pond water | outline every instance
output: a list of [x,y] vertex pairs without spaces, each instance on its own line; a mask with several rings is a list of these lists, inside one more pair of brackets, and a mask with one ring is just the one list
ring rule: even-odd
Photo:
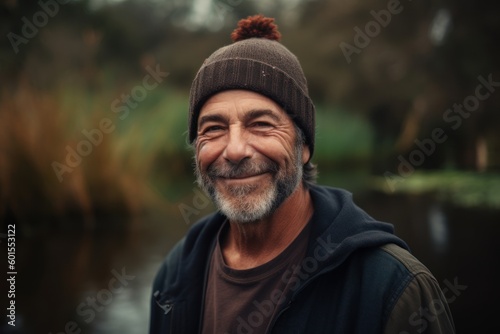
[[[126,223],[127,229],[111,227],[96,232],[86,233],[62,229],[17,239],[16,327],[7,326],[3,318],[0,333],[113,333],[132,334],[147,333],[151,282],[163,257],[189,227],[180,214],[169,217],[161,214]],[[410,246],[413,252],[434,274],[442,287],[453,284],[467,287],[459,291],[450,306],[454,315],[458,333],[487,333],[498,332],[496,320],[500,295],[494,271],[498,267],[500,216],[499,211],[458,208],[437,202],[428,196],[391,196],[378,193],[366,193],[355,197],[356,202],[377,219],[393,223],[397,232]],[[2,242],[2,253],[6,246]]]

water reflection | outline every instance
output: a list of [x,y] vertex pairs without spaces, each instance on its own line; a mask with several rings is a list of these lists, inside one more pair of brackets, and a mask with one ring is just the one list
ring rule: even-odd
[[[147,333],[151,283],[161,261],[166,253],[185,232],[186,225],[175,220],[169,225],[161,221],[153,221],[146,219],[138,224],[124,224],[94,232],[72,231],[52,231],[40,234],[35,237],[18,239],[18,280],[19,288],[16,294],[17,318],[16,328],[0,326],[0,333],[66,333],[70,332],[93,333]],[[128,229],[123,226],[133,227]]]
[[97,321],[93,330],[93,333],[143,333],[147,331],[145,321],[148,315],[146,306],[149,302],[150,290],[148,284],[144,284],[138,288],[136,293],[128,289],[117,295],[116,299],[110,304],[106,314]]
[[[19,326],[16,333],[68,333],[68,324],[84,333],[110,333],[133,334],[147,332],[151,283],[161,261],[170,248],[184,235],[188,227],[179,213],[173,217],[145,218],[141,221],[126,225],[129,229],[114,227],[92,233],[83,233],[79,231],[52,231],[34,238],[18,239],[19,290],[15,300],[19,306],[17,317]],[[473,211],[441,204],[430,198],[423,197],[387,196],[378,193],[356,199],[357,203],[377,219],[394,223],[397,232],[410,246],[414,254],[433,272],[440,283],[446,280],[453,282],[455,278],[469,288],[451,306],[457,326],[461,333],[473,333],[486,332],[493,320],[489,315],[496,307],[496,300],[500,299],[492,266],[481,265],[481,258],[489,258],[500,251],[496,236],[500,231],[500,212]],[[127,275],[135,276],[122,290],[112,294],[112,299],[108,304],[103,293],[101,297],[102,305],[91,320],[89,313],[78,312],[80,305],[92,297],[98,302],[99,291],[107,289],[114,276],[113,270],[120,272],[123,267]],[[0,332],[7,333],[5,326],[0,328]]]
[[450,289],[444,282],[458,282],[468,288],[450,304],[458,333],[491,333],[498,327],[494,316],[497,312],[500,295],[496,277],[496,262],[487,261],[500,253],[500,245],[497,240],[497,236],[500,231],[500,210],[458,207],[448,203],[440,203],[433,195],[386,195],[378,193],[373,193],[366,196],[358,197],[358,203],[377,219],[393,223],[397,234],[407,241],[414,255],[430,269],[442,287]]
[[447,253],[448,249],[449,234],[447,218],[440,204],[439,203],[435,203],[430,206],[428,213],[428,217],[427,221],[429,226],[430,238],[434,251],[439,254],[443,254]]

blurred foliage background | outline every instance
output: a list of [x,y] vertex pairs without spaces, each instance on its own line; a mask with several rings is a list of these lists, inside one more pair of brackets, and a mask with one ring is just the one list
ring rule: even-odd
[[[472,288],[452,306],[458,325],[472,333],[488,329],[499,294],[477,280],[490,275],[487,268],[477,269],[479,257],[490,256],[499,250],[492,236],[497,235],[500,206],[500,43],[500,4],[494,1],[432,0],[280,0],[269,2],[246,0],[40,0],[2,0],[0,4],[0,218],[3,234],[8,224],[16,224],[18,241],[24,245],[18,256],[26,274],[20,282],[20,298],[26,302],[19,310],[33,327],[47,331],[60,328],[75,315],[75,309],[84,294],[107,284],[111,269],[125,264],[138,277],[135,297],[125,304],[128,310],[120,320],[111,317],[114,331],[87,327],[90,332],[144,333],[129,324],[147,323],[148,287],[161,258],[196,218],[211,210],[210,206],[196,207],[192,172],[192,154],[186,141],[189,86],[203,60],[218,48],[230,43],[229,35],[240,18],[259,13],[276,18],[284,45],[296,54],[302,64],[317,111],[317,134],[314,160],[319,166],[319,182],[341,187],[370,197],[359,197],[370,213],[395,223],[403,236],[439,279],[458,277]],[[182,203],[197,209],[188,222],[180,211]],[[430,247],[433,235],[447,250]],[[471,318],[471,305],[484,306]],[[437,128],[442,130],[441,140],[432,139]],[[48,294],[46,288],[62,289],[56,294]],[[51,300],[50,313],[41,312]],[[459,111],[453,109],[463,103],[470,103]],[[36,285],[29,277],[42,277]],[[138,233],[147,225],[150,232]]]
[[[431,137],[432,129],[443,128],[448,139],[416,166],[415,178],[433,184],[435,176],[428,179],[423,171],[441,171],[440,175],[465,171],[486,173],[498,184],[495,174],[500,165],[500,135],[498,131],[500,94],[493,92],[454,130],[443,119],[445,111],[474,93],[480,76],[500,80],[498,43],[500,30],[496,2],[444,1],[279,1],[268,4],[254,1],[228,0],[183,2],[179,1],[14,1],[2,1],[1,22],[2,42],[0,52],[1,69],[0,132],[0,216],[23,222],[26,226],[50,224],[66,221],[91,227],[96,216],[137,214],[169,197],[177,201],[175,184],[178,180],[191,177],[191,159],[185,136],[188,92],[191,81],[203,60],[217,48],[230,43],[229,36],[238,19],[259,12],[275,17],[283,36],[282,43],[298,56],[308,78],[311,94],[318,110],[317,148],[314,160],[320,165],[320,177],[327,179],[338,173],[358,171],[373,178],[363,178],[363,186],[386,189],[384,173],[398,174],[401,154],[407,161],[412,151],[418,149],[414,141]],[[87,139],[81,132],[98,129],[102,119],[110,119],[113,128],[76,167],[62,170],[52,163],[64,164],[70,151]],[[146,67],[168,72],[168,77],[137,102],[131,94],[148,73]],[[389,191],[414,190],[410,182],[391,182],[398,185]],[[127,115],[116,112],[113,103],[117,98],[127,109]],[[487,202],[499,206],[498,193]],[[391,5],[398,9],[392,13],[387,10]]]

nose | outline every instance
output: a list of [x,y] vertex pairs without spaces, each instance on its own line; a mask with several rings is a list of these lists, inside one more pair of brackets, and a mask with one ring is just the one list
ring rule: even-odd
[[223,158],[232,163],[237,164],[243,160],[251,156],[251,149],[248,143],[248,139],[243,130],[239,126],[235,125],[234,126],[230,126],[228,136],[227,143],[223,153]]

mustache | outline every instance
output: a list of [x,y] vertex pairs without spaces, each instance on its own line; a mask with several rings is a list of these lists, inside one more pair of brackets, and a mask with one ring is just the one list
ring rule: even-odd
[[211,178],[241,178],[267,173],[276,174],[279,170],[279,165],[271,160],[258,162],[247,160],[245,159],[236,164],[227,161],[221,162],[216,162],[207,168],[207,175]]

